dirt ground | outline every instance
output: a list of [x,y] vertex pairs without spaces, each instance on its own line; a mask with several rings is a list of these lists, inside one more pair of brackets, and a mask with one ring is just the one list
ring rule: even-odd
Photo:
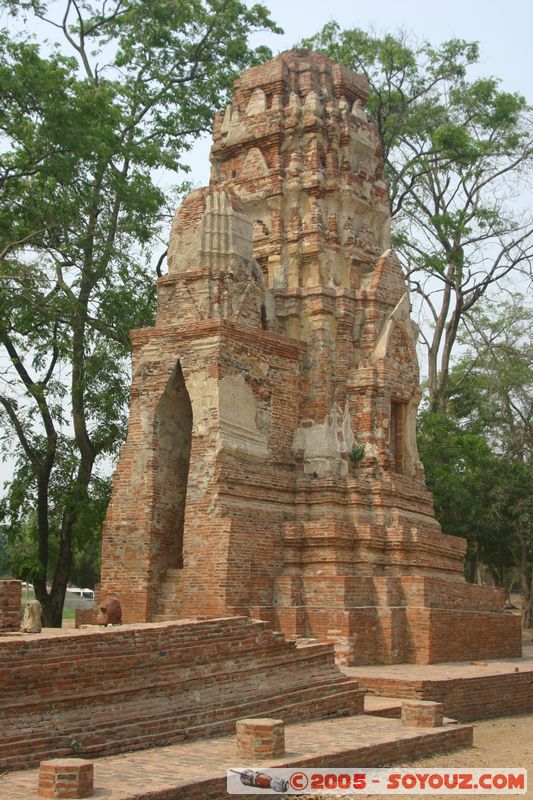
[[[527,714],[482,721],[474,723],[474,746],[449,753],[443,753],[407,762],[399,762],[394,765],[400,768],[413,767],[436,768],[440,767],[453,768],[524,768],[528,770],[529,788],[527,794],[514,795],[533,799],[533,714]],[[324,800],[343,800],[350,795],[321,795],[307,796],[309,800],[313,798]],[[357,797],[366,797],[375,800],[388,800],[395,795],[369,795],[357,794]],[[494,794],[471,795],[469,796],[494,800],[510,795]],[[440,795],[430,795],[435,800],[450,800],[454,795]]]

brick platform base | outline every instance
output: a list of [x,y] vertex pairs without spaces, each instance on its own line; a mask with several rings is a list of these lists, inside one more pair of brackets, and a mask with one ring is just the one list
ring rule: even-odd
[[234,732],[236,720],[245,717],[272,716],[291,721],[363,713],[363,694],[354,680],[345,676],[336,665],[331,644],[299,646],[268,628],[267,624],[244,617],[218,619],[79,630],[46,629],[40,634],[10,634],[0,638],[0,769],[26,767],[48,757],[91,756],[137,749],[188,739]]
[[[260,761],[257,767],[265,771],[270,766],[373,767],[412,759],[438,751],[450,751],[472,745],[473,730],[471,726],[445,725],[439,728],[410,728],[396,720],[360,715],[334,720],[325,720],[285,726],[287,755],[275,761]],[[95,797],[108,797],[112,800],[226,800],[226,769],[233,767],[254,767],[252,763],[240,764],[235,760],[235,736],[179,744],[101,759],[94,762]],[[34,800],[38,777],[37,769],[9,773],[2,778],[1,787],[9,800]]]
[[334,642],[337,662],[344,666],[411,663],[426,664],[477,659],[514,658],[521,656],[521,632],[520,617],[504,613],[503,590],[433,577],[410,576],[391,577],[313,576],[285,576],[276,581],[277,592],[286,605],[276,610],[267,608],[258,609],[257,616],[267,619],[274,615],[274,626],[290,637],[314,638]]
[[524,648],[524,657],[515,659],[480,661],[426,665],[393,665],[344,668],[346,674],[357,679],[362,688],[374,695],[382,697],[417,699],[442,703],[446,716],[461,720],[481,719],[526,712],[533,710],[533,647]]

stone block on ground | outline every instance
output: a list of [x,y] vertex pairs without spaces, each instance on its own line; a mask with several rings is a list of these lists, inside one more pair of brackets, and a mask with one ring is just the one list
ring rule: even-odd
[[260,760],[278,758],[285,754],[284,722],[280,719],[263,718],[243,719],[236,722],[237,745],[237,756],[243,759]]
[[94,769],[93,762],[78,758],[59,758],[42,761],[39,770],[38,797],[43,798],[84,798],[93,796],[94,786]]
[[411,727],[441,727],[443,724],[443,704],[438,702],[415,700],[404,700],[402,704],[401,719],[404,725]]

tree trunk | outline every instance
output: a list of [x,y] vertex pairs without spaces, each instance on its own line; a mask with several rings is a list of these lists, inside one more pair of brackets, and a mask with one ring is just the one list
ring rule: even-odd
[[529,599],[527,605],[523,610],[522,621],[522,626],[524,630],[528,629],[533,628],[533,592],[530,591],[529,595]]
[[47,589],[47,581],[49,550],[49,537],[48,494],[51,468],[40,470],[37,475],[37,514],[38,548],[40,567],[39,573],[34,573],[32,577],[35,596],[41,605],[43,613],[42,623],[44,627],[52,626],[52,615],[49,595]]
[[480,567],[479,558],[479,549],[478,542],[476,542],[467,560],[466,571],[466,577],[468,582],[474,584],[479,582],[479,571]]
[[74,529],[78,519],[80,509],[87,496],[94,460],[82,457],[71,495],[67,500],[61,528],[58,556],[50,591],[47,590],[46,577],[46,564],[43,564],[43,573],[34,577],[34,585],[35,595],[41,604],[43,611],[43,627],[62,627],[62,621],[64,602],[73,559],[72,541]]
[[457,337],[458,330],[462,315],[463,303],[461,293],[456,289],[455,293],[456,297],[456,304],[450,319],[445,327],[443,351],[440,362],[440,368],[435,376],[435,381],[431,398],[431,411],[438,413],[445,413],[447,405],[446,393],[450,367],[450,362],[452,353]]
[[527,538],[523,538],[520,543],[520,566],[521,588],[522,626],[524,630],[533,626],[533,603],[532,580],[532,569],[529,562],[530,548],[530,543]]

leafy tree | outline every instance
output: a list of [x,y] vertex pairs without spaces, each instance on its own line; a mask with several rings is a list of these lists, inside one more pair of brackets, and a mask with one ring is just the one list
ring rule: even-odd
[[116,452],[126,429],[128,329],[151,323],[154,307],[153,279],[147,256],[167,211],[165,195],[159,185],[161,170],[183,170],[183,157],[197,134],[210,127],[214,107],[220,107],[236,73],[270,55],[264,48],[250,49],[247,38],[256,29],[278,30],[262,5],[247,6],[235,0],[115,0],[49,2],[0,0],[0,9],[11,12],[19,32],[27,17],[60,38],[53,47],[18,36],[0,34],[0,344],[3,350],[0,410],[8,435],[1,441],[5,451],[16,457],[16,470],[1,508],[20,571],[32,579],[47,625],[60,626],[66,587],[78,552],[77,573],[86,577],[109,488],[101,476],[103,467]]
[[424,464],[427,484],[434,497],[436,514],[444,533],[463,537],[467,540],[466,577],[471,582],[481,582],[481,568],[483,564],[489,567],[497,583],[502,586],[506,570],[514,565],[512,533],[505,526],[501,509],[503,498],[494,494],[495,476],[502,471],[502,465],[498,456],[492,450],[484,435],[472,425],[466,424],[464,420],[449,413],[433,412],[427,409],[419,415],[419,444],[421,458]]
[[8,572],[9,565],[8,546],[8,540],[7,533],[1,525],[0,528],[0,577],[7,576]]
[[513,532],[515,560],[520,575],[524,626],[533,626],[533,496],[531,490],[533,483],[533,310],[523,304],[523,298],[516,294],[510,300],[486,304],[483,310],[479,309],[466,318],[461,342],[467,349],[457,365],[458,378],[453,382],[463,397],[462,414],[483,429],[494,450],[498,453],[504,466],[504,475],[495,474],[492,491],[502,502],[501,514],[505,525]]
[[488,566],[496,583],[502,586],[511,571],[520,575],[524,627],[533,624],[533,497],[530,489],[533,484],[533,311],[515,297],[497,304],[488,304],[468,316],[461,339],[464,350],[451,371],[447,387],[447,414],[425,411],[420,418],[420,445],[429,486],[434,493],[437,515],[445,532],[466,536],[468,543],[468,578],[478,579],[480,563]]
[[467,79],[468,68],[478,60],[478,44],[453,39],[436,48],[427,43],[411,44],[404,35],[376,37],[358,29],[341,30],[337,22],[329,22],[320,32],[301,44],[321,51],[368,78],[370,89],[368,108],[377,125],[384,154],[394,226],[393,242],[407,265],[411,286],[421,298],[423,313],[430,319],[431,334],[422,334],[428,357],[428,387],[432,411],[444,411],[451,359],[462,320],[476,307],[480,300],[509,276],[531,268],[533,226],[530,214],[518,210],[517,199],[533,153],[525,99],[516,93],[502,91],[494,78]]
[[496,302],[488,302],[466,317],[459,343],[467,350],[458,361],[453,387],[456,394],[464,386],[468,387],[468,395],[462,390],[462,413],[466,415],[485,431],[498,451],[514,461],[529,463],[533,462],[533,310],[525,304],[522,295],[512,295],[509,299]]

